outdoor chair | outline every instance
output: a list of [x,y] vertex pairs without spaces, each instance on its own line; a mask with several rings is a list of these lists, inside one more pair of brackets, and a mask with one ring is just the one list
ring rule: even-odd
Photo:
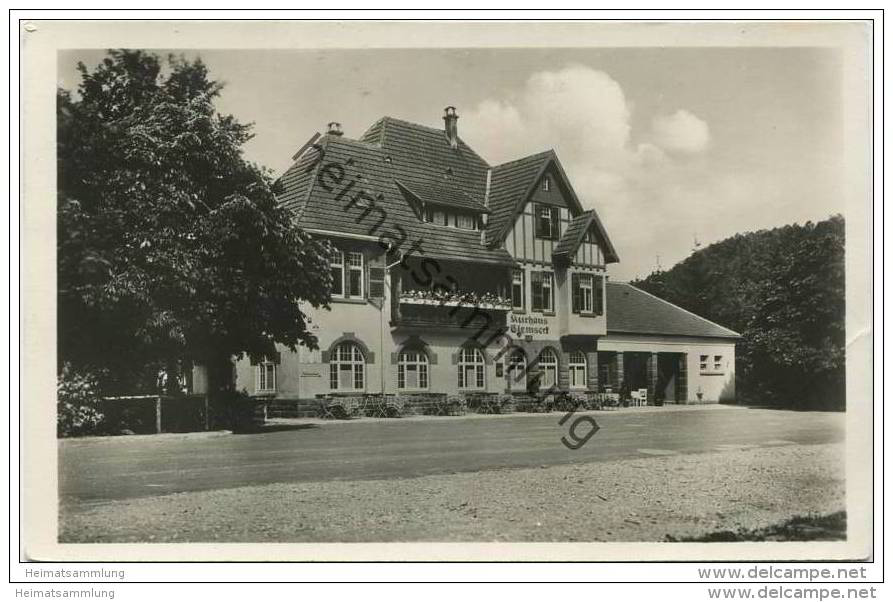
[[593,391],[579,394],[584,400],[584,408],[595,410],[603,410],[603,402],[602,395]]
[[542,411],[541,399],[527,393],[520,393],[513,396],[514,405],[516,410],[520,412],[526,412],[537,413]]
[[543,396],[538,396],[539,402],[539,411],[543,413],[547,413],[551,412],[557,408],[557,396],[554,394],[550,394]]
[[346,397],[324,397],[320,399],[319,414],[321,418],[328,419],[337,419],[341,420],[348,419],[357,414],[364,404],[362,398]]
[[405,409],[405,400],[399,396],[389,395],[385,395],[383,403],[383,416],[390,418],[398,418],[403,416]]
[[619,394],[613,393],[603,393],[599,395],[602,409],[614,409],[619,408],[620,404],[620,398]]
[[424,414],[439,415],[449,415],[449,410],[447,406],[447,402],[448,396],[444,393],[429,393],[418,396],[417,399],[422,403]]
[[363,399],[362,413],[368,417],[386,417],[385,402],[385,395],[379,394],[367,394]]
[[581,410],[586,410],[590,409],[590,405],[585,394],[578,392],[562,392],[558,397],[555,408],[563,412],[573,412]]
[[507,395],[503,394],[498,396],[497,401],[499,409],[499,413],[504,414],[511,413],[515,411],[515,403],[514,399],[511,395]]
[[474,404],[480,413],[485,414],[496,414],[501,413],[501,406],[499,397],[494,394],[479,394],[473,396],[473,401],[469,399],[469,405]]
[[435,401],[435,414],[443,416],[456,416],[464,414],[466,409],[466,403],[464,399],[458,396],[448,396],[438,397]]

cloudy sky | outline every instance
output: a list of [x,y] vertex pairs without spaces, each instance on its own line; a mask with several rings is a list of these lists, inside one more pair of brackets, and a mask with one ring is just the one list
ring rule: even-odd
[[[666,269],[690,254],[695,238],[705,245],[740,232],[823,218],[844,209],[842,173],[840,169],[841,101],[839,56],[829,49],[623,48],[617,49],[244,51],[214,50],[199,52],[214,77],[227,83],[218,108],[254,125],[256,135],[246,148],[247,157],[281,174],[295,151],[329,121],[341,121],[346,136],[357,137],[373,122],[384,114],[440,128],[443,106],[458,106],[460,136],[493,164],[554,147],[584,205],[598,211],[622,259],[609,270],[615,280],[650,274],[658,261]],[[102,51],[68,51],[59,55],[59,85],[72,90],[78,83],[77,60],[92,66],[102,60]]]

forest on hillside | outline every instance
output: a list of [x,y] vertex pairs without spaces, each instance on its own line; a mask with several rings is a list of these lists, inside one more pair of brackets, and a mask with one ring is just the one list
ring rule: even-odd
[[798,409],[845,409],[845,278],[844,255],[845,221],[840,214],[823,221],[740,234],[696,251],[669,270],[656,272],[631,284],[742,334],[736,350],[738,402]]

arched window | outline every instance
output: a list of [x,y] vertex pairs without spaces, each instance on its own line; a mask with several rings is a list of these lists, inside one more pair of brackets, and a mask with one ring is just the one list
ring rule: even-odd
[[426,390],[428,387],[428,357],[423,351],[405,350],[399,354],[398,361],[398,389],[405,390]]
[[540,353],[539,360],[539,366],[542,376],[540,383],[541,390],[548,390],[558,385],[558,363],[556,355],[552,349],[546,348]]
[[360,348],[353,343],[345,342],[338,345],[333,352],[330,361],[330,386],[332,390],[343,391],[362,391],[365,386],[365,358]]
[[510,354],[508,360],[508,366],[506,372],[507,383],[510,390],[524,391],[527,387],[526,377],[527,359],[523,350],[515,348]]
[[586,381],[587,365],[585,354],[580,351],[574,351],[569,354],[569,361],[568,365],[569,371],[569,385],[571,389],[585,389],[587,385]]
[[473,389],[482,390],[485,386],[485,365],[483,355],[479,349],[472,347],[464,347],[459,351],[458,366],[458,387],[461,389]]

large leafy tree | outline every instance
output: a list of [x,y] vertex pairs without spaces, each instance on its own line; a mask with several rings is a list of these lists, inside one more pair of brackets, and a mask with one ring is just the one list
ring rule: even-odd
[[330,283],[326,245],[296,227],[289,212],[277,203],[270,173],[244,159],[241,146],[251,137],[250,127],[216,111],[214,103],[221,90],[202,62],[135,51],[113,51],[92,71],[79,64],[82,79],[76,95],[61,89],[58,94],[58,323],[59,362],[103,374],[106,389],[135,387],[145,367],[194,361],[208,365],[214,386],[226,385],[229,358],[242,353],[271,354],[277,341],[293,349],[300,344],[315,347],[302,306],[328,307]]
[[844,219],[838,215],[824,221],[737,235],[696,252],[669,270],[653,274],[634,284],[683,307],[742,333],[737,350],[739,396],[748,401],[800,408],[842,408],[845,403],[845,324]]

